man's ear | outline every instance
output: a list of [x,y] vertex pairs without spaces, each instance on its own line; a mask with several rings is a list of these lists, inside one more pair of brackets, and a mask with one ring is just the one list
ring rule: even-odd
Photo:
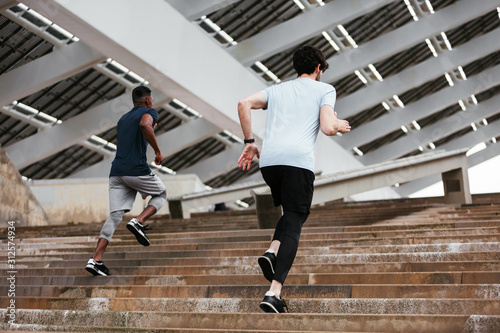
[[315,73],[319,73],[320,72],[320,68],[321,64],[318,64],[315,69]]

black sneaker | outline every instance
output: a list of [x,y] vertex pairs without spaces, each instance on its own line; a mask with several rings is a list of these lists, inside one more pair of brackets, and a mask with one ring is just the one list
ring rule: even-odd
[[111,275],[109,272],[108,268],[101,262],[100,263],[96,261],[92,258],[91,257],[88,261],[85,269],[92,274],[96,276],[99,275],[103,276],[107,276]]
[[145,228],[142,223],[138,222],[136,218],[132,218],[131,221],[127,223],[127,229],[133,233],[140,244],[144,246],[149,246],[150,242],[144,231],[147,230],[147,225]]
[[267,252],[258,258],[258,263],[262,271],[265,278],[270,282],[272,282],[275,271],[276,259],[276,255],[273,253]]
[[264,312],[269,313],[288,313],[288,309],[284,299],[280,298],[278,298],[274,295],[268,295],[266,292],[266,295],[263,300],[260,304],[260,307]]

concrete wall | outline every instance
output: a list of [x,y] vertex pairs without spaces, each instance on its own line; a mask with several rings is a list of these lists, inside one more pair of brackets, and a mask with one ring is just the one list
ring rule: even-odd
[[[108,178],[86,178],[84,179],[40,180],[29,181],[29,186],[34,195],[38,200],[47,213],[53,224],[66,224],[70,222],[79,223],[88,223],[104,221],[108,217],[109,211],[108,184]],[[168,197],[172,197],[204,190],[204,186],[200,180],[196,175],[175,175],[177,176],[160,177],[166,186]],[[147,203],[149,199],[143,200],[141,196],[137,195],[132,211],[128,214],[134,215],[138,215]],[[168,214],[168,204],[165,204],[157,214]]]
[[6,227],[8,221],[16,221],[15,226],[35,226],[52,224],[40,204],[30,190],[23,181],[21,176],[15,167],[11,163],[2,147],[0,147],[0,228]]

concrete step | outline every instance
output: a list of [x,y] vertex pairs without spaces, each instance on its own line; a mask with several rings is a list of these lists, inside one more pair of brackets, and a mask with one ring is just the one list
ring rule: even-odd
[[[118,285],[106,285],[110,280],[105,277],[94,277],[102,281],[101,285],[83,286],[64,285],[50,286],[36,285],[24,286],[16,291],[16,296],[37,297],[70,297],[74,298],[93,297],[121,298],[126,297],[181,298],[185,297],[192,298],[261,298],[270,287],[266,285],[193,285],[189,286],[181,285],[136,285],[132,286]],[[288,285],[283,292],[283,298],[401,298],[402,294],[406,298],[472,298],[495,299],[500,298],[500,284],[421,284],[417,285],[397,284],[372,284],[342,285],[328,284],[326,285]],[[8,287],[0,285],[0,295],[7,295]]]
[[[500,272],[436,272],[414,273],[396,273],[369,273],[347,274],[337,273],[291,274],[287,279],[288,284],[307,284],[312,285],[335,284],[425,284],[486,284],[500,282]],[[215,275],[147,275],[119,276],[113,275],[106,278],[105,285],[140,286],[145,285],[149,286],[200,285],[268,285],[267,281],[262,274],[249,275],[219,274]],[[103,280],[90,275],[86,276],[22,276],[16,278],[16,286],[46,285],[98,286],[103,284]],[[0,286],[6,286],[10,284],[7,279],[1,279]]]
[[[455,261],[496,261],[500,260],[500,252],[488,251],[476,252],[431,252],[397,253],[355,254],[337,254],[303,255],[297,256],[295,260],[295,264],[307,264],[360,263],[403,262],[407,263],[428,262]],[[106,265],[110,270],[114,267],[131,266],[205,266],[209,265],[218,266],[256,266],[256,256],[246,256],[244,257],[198,257],[172,258],[130,259],[103,259]],[[45,268],[49,267],[56,268],[84,267],[85,263],[80,260],[64,260],[61,258],[47,258],[47,261],[37,260],[16,260],[16,266],[18,269],[27,268]],[[6,264],[2,264],[0,267],[6,268]]]
[[[500,326],[500,316],[483,316],[473,317],[465,315],[393,315],[361,314],[357,315],[347,314],[289,314],[278,316],[272,314],[256,313],[190,313],[168,312],[150,312],[146,311],[136,312],[110,311],[104,312],[92,311],[30,310],[18,310],[16,320],[21,324],[40,323],[45,327],[58,326],[76,326],[83,327],[87,326],[89,331],[94,327],[127,327],[131,333],[133,328],[184,328],[230,330],[234,331],[243,330],[262,330],[273,331],[277,329],[284,331],[301,331],[305,332],[318,331],[360,331],[371,332],[375,331],[396,332],[462,332],[472,325],[482,324],[484,328],[491,330]],[[0,311],[0,322],[5,323],[5,310]]]
[[[394,262],[380,263],[306,264],[295,264],[291,269],[290,274],[335,273],[347,273],[351,274],[355,273],[398,272],[420,272],[457,271],[461,272],[478,271],[500,271],[500,261],[459,261],[455,262],[436,262],[398,263]],[[228,274],[261,274],[260,268],[256,265],[248,266],[220,266],[206,265],[204,266],[117,266],[111,268],[114,275],[203,275]],[[24,268],[16,272],[18,276],[34,276],[38,277],[47,276],[88,276],[89,274],[84,268],[86,261],[79,263],[79,267],[42,268]]]
[[[451,252],[455,253],[462,252],[490,252],[500,251],[500,242],[484,242],[464,243],[430,244],[398,245],[387,245],[353,246],[350,244],[340,244],[325,246],[307,247],[302,243],[296,254],[300,256],[309,255],[348,254],[398,253],[440,252],[445,253]],[[144,248],[135,246],[122,248],[120,252],[114,251],[110,251],[106,255],[106,260],[113,259],[172,258],[220,257],[239,256],[243,257],[250,256],[259,257],[268,247],[240,248],[235,243],[234,248],[206,250],[198,249],[170,250],[163,250],[152,246]],[[89,257],[90,248],[87,253],[75,254],[68,248],[63,251],[44,250],[36,251],[36,254],[23,255],[26,251],[16,251],[17,260],[21,262],[25,260],[35,260],[38,258],[46,260],[51,256],[61,259],[68,260],[83,260]]]
[[[16,297],[16,304],[19,309],[38,309],[99,311],[150,311],[173,312],[250,313],[261,313],[258,305],[263,298],[67,298],[39,297],[35,299],[28,297]],[[294,298],[286,300],[290,312],[295,313],[380,314],[448,314],[469,315],[473,314],[490,315],[498,315],[500,311],[500,299],[380,299],[361,299],[339,298],[322,299],[306,298]],[[4,304],[9,301],[1,297],[0,303]]]

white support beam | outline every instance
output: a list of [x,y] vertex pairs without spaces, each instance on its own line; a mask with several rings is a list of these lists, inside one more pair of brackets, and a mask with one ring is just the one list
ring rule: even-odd
[[352,116],[389,98],[396,94],[400,94],[419,86],[442,75],[446,72],[454,70],[460,65],[466,65],[487,55],[500,49],[500,29],[496,29],[488,33],[472,40],[451,51],[446,51],[436,58],[432,58],[405,70],[396,75],[389,77],[382,82],[363,88],[337,101],[336,110],[343,119]]
[[[426,177],[402,185],[395,191],[403,197],[408,197],[412,194],[421,190],[438,182],[442,180],[439,174]],[[467,164],[469,168],[477,165],[487,161],[490,159],[500,155],[500,144],[496,143],[487,146],[487,148],[468,157],[467,158]]]
[[[452,116],[437,122],[418,131],[414,131],[409,133],[405,136],[395,141],[385,145],[374,151],[368,153],[359,158],[361,162],[367,165],[397,158],[411,152],[420,146],[424,147],[431,142],[437,141],[467,127],[471,128],[471,123],[478,123],[482,120],[500,112],[500,95],[487,100],[477,105],[471,106],[465,111],[460,111]],[[485,127],[479,127],[478,131],[482,131]]]
[[421,17],[418,22],[412,21],[400,28],[382,35],[379,37],[346,52],[335,55],[327,60],[331,69],[324,74],[322,78],[323,82],[332,82],[352,73],[357,69],[365,67],[371,63],[373,64],[424,41],[428,38],[438,35],[442,32],[455,28],[473,19],[496,9],[499,5],[497,0],[483,0],[481,1],[460,1],[453,5],[445,7],[434,14]]
[[318,7],[297,16],[241,42],[228,50],[231,54],[243,64],[248,66],[252,64],[307,40],[315,36],[320,36],[322,31],[336,28],[338,24],[343,24],[388,4],[395,0],[358,1],[346,0],[338,0],[329,3],[324,6]]
[[466,99],[473,94],[477,94],[498,85],[500,81],[500,64],[476,75],[469,77],[465,80],[457,82],[454,86],[445,88],[433,94],[424,97],[416,102],[406,105],[405,108],[383,115],[372,121],[352,130],[348,136],[337,137],[335,140],[346,149],[351,149],[365,144],[392,132],[402,126],[410,123],[414,120],[419,120],[458,102],[458,100]]
[[204,1],[196,0],[165,0],[170,4],[190,21],[195,20],[199,18],[204,15],[207,15],[213,12],[228,6],[240,0],[202,0]]
[[221,152],[196,164],[185,169],[179,172],[181,174],[196,174],[200,179],[204,183],[209,180],[218,176],[233,169],[237,166],[237,161],[243,150],[243,145],[239,144],[234,144]]
[[80,114],[66,121],[59,125],[44,129],[33,135],[23,140],[8,146],[5,149],[14,165],[20,169],[54,154],[91,137],[92,136],[114,127],[119,119],[124,113],[132,108],[132,102],[129,94],[125,94],[112,100],[102,104],[90,110]]
[[67,46],[62,47],[40,58],[8,72],[0,76],[0,106],[3,106],[36,92],[61,80],[76,74],[85,69],[97,63],[106,59],[103,55],[82,43],[74,43]]
[[[25,4],[75,35],[83,42],[115,60],[147,80],[155,87],[166,95],[177,98],[201,113],[211,122],[233,133],[241,133],[236,110],[238,99],[267,87],[263,82],[213,41],[211,37],[201,31],[164,0],[129,1],[125,7],[121,0],[89,0],[83,1],[49,0],[45,1],[25,0]],[[152,34],[161,30],[162,38],[150,39],[145,44],[145,29]],[[137,29],[136,25],[130,24],[132,17],[135,22],[148,22],[144,29]],[[255,127],[264,125],[265,120],[254,117]]]

